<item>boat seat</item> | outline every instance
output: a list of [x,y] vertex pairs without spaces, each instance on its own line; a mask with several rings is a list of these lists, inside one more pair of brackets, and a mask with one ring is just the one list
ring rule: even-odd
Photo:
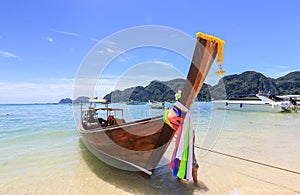
[[116,124],[121,124],[125,123],[125,120],[123,119],[117,119],[116,117]]

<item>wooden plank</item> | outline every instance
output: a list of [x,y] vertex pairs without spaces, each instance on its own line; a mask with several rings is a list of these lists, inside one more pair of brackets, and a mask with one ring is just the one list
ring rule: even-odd
[[197,38],[197,40],[192,60],[189,71],[187,77],[184,87],[182,91],[182,95],[179,101],[187,108],[189,109],[191,106],[198,92],[194,90],[200,85],[200,80],[201,80],[203,76],[200,70],[200,67],[204,65],[201,62],[204,54],[205,48],[207,41],[202,39]]

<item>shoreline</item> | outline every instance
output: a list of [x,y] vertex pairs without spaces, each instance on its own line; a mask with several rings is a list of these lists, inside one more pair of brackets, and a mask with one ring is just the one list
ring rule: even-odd
[[[203,155],[203,151],[195,150],[199,167],[198,175],[199,187],[195,187],[193,183],[180,181],[171,175],[171,171],[168,166],[170,155],[174,150],[170,146],[168,150],[151,179],[146,179],[138,173],[121,170],[105,164],[93,156],[81,142],[74,121],[73,114],[68,106],[33,106],[3,106],[0,114],[12,113],[1,118],[0,125],[2,129],[0,139],[1,155],[0,178],[0,194],[103,194],[107,193],[114,194],[244,194],[300,194],[299,175],[231,158],[210,152]],[[195,107],[194,120],[196,130],[196,146],[210,148],[216,151],[257,161],[296,171],[300,170],[300,157],[298,149],[300,145],[300,133],[298,129],[300,119],[298,114],[288,113],[287,114],[228,111],[210,110],[210,104],[197,103]],[[138,117],[141,113],[133,111],[134,117]],[[217,120],[211,120],[211,111]],[[215,132],[216,128],[221,128],[221,132]],[[218,133],[218,138],[214,137]],[[217,124],[218,120],[221,125]]]

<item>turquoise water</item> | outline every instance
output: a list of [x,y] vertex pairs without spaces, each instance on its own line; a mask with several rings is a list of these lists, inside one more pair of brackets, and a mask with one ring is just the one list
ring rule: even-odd
[[29,185],[38,183],[60,173],[54,171],[66,168],[71,164],[77,161],[76,154],[78,158],[78,149],[76,146],[78,142],[77,131],[76,133],[71,107],[67,105],[0,105],[0,149],[1,163],[0,170],[1,174],[0,179],[0,192],[19,193],[18,189],[25,188],[18,185],[25,185],[27,189]]
[[[0,105],[0,194],[96,194],[108,192],[115,194],[125,193],[150,194],[163,194],[167,193],[180,194],[188,194],[201,192],[212,193],[228,193],[234,191],[247,193],[248,185],[256,185],[261,186],[260,192],[277,189],[289,193],[300,193],[300,176],[298,175],[259,166],[215,154],[211,154],[196,148],[196,152],[200,167],[200,187],[178,181],[171,177],[170,171],[167,166],[168,159],[166,155],[164,161],[151,179],[144,178],[138,174],[116,169],[105,164],[93,157],[80,141],[76,128],[76,123],[73,116],[73,108],[76,112],[75,119],[80,112],[80,106],[44,104],[45,105],[34,104],[32,105]],[[299,153],[300,145],[300,113],[264,113],[215,110],[210,103],[197,103],[193,104],[193,118],[196,135],[196,145],[229,154],[300,172],[300,157]],[[124,104],[114,104],[113,107],[124,107],[124,117],[129,121],[163,114],[163,110],[149,109],[148,105],[128,106]],[[281,180],[276,180],[279,173]]]

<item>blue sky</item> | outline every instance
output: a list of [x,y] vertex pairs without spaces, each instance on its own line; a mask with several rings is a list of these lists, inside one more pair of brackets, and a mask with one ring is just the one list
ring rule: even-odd
[[261,72],[267,76],[275,78],[282,76],[291,71],[299,70],[299,61],[300,41],[299,37],[300,33],[300,1],[294,0],[281,1],[277,0],[269,1],[254,0],[248,1],[229,0],[225,1],[218,0],[212,1],[160,1],[156,0],[148,1],[109,1],[93,0],[79,1],[61,0],[41,1],[37,0],[21,1],[12,0],[8,1],[1,1],[0,12],[1,16],[0,35],[0,103],[17,103],[56,102],[65,97],[72,97],[74,80],[81,63],[89,51],[101,40],[121,30],[141,25],[158,25],[171,27],[183,31],[192,36],[199,31],[217,36],[225,40],[224,62],[223,64],[226,74],[237,74],[247,70],[253,70]]

